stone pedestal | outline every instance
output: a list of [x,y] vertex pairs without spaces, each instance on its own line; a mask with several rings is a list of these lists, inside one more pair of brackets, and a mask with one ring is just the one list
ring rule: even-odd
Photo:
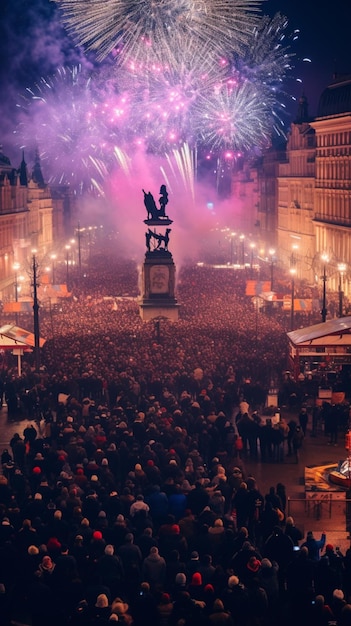
[[161,317],[165,317],[173,321],[178,321],[179,313],[179,305],[175,297],[175,265],[173,261],[172,255],[168,250],[159,250],[155,249],[146,253],[141,276],[141,289],[142,295],[139,304],[141,318],[146,321]]

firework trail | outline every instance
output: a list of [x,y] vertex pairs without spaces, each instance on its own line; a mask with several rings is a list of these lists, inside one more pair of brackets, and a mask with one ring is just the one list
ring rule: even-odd
[[171,192],[175,193],[175,189],[179,189],[180,183],[183,188],[191,198],[194,204],[195,200],[195,188],[194,184],[196,176],[195,173],[196,166],[195,157],[196,151],[192,149],[186,142],[181,148],[172,150],[172,154],[167,154],[166,157],[167,167],[160,166],[160,170]]

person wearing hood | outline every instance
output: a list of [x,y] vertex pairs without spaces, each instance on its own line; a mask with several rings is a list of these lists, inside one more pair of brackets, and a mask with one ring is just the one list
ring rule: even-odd
[[158,591],[163,590],[164,584],[166,577],[166,562],[164,558],[160,555],[157,546],[152,546],[149,554],[144,560],[142,566],[142,579],[149,583],[151,591]]

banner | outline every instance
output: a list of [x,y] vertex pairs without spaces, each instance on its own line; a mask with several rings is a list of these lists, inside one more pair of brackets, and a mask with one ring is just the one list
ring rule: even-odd
[[20,301],[16,302],[15,301],[11,302],[8,302],[4,303],[3,308],[3,313],[29,313],[33,312],[33,301]]
[[245,295],[250,296],[257,296],[265,292],[269,292],[271,287],[271,285],[270,281],[265,281],[247,280],[246,283],[246,288]]
[[[297,312],[311,312],[312,310],[312,299],[302,299],[294,298],[294,311]],[[284,296],[283,301],[283,310],[290,311],[291,309],[291,297],[289,294],[288,296]]]
[[43,300],[53,298],[51,299],[58,298],[66,298],[71,297],[72,293],[67,290],[67,284],[48,284],[46,285],[41,285],[38,289],[38,296],[39,300]]

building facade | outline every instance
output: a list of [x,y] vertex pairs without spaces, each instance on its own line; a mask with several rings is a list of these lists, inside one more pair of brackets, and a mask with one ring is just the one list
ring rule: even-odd
[[277,182],[278,186],[277,209],[277,245],[279,262],[287,268],[294,264],[298,277],[313,281],[313,261],[315,253],[315,238],[313,221],[314,215],[315,161],[315,132],[306,119],[306,115],[302,115],[292,124],[289,134],[286,149],[286,162],[279,164]]
[[291,126],[286,148],[286,162],[279,164],[277,208],[277,246],[279,261],[287,270],[291,265],[293,259],[298,277],[308,280],[309,284],[320,287],[322,278],[327,280],[327,290],[343,292],[346,296],[350,296],[351,259],[351,76],[335,80],[322,94],[319,103],[318,115],[313,119],[309,119],[306,99],[302,97],[299,104],[299,110],[297,118]]
[[0,148],[0,297],[2,301],[14,298],[14,290],[17,290],[17,272],[21,271],[25,274],[29,267],[32,250],[36,249],[41,256],[48,254],[52,247],[54,234],[52,217],[53,213],[53,203],[49,187],[44,182],[41,174],[40,165],[37,156],[31,177],[28,173],[23,154],[21,163],[18,169],[13,167],[9,159]]
[[320,99],[318,116],[310,123],[316,134],[316,162],[314,208],[315,250],[317,255],[325,253],[327,260],[328,287],[336,291],[340,282],[340,273],[338,269],[345,265],[345,274],[342,278],[344,283],[343,290],[349,293],[349,282],[351,263],[351,113],[351,75],[330,85],[323,93]]

